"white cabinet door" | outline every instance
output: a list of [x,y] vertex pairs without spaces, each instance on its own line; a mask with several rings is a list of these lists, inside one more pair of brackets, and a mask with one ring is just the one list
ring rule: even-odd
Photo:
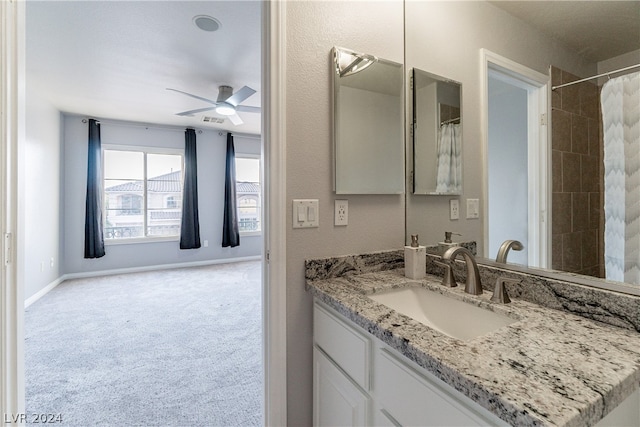
[[364,426],[368,424],[367,417],[370,398],[351,380],[341,372],[323,352],[314,346],[313,357],[314,361],[313,420],[314,426]]

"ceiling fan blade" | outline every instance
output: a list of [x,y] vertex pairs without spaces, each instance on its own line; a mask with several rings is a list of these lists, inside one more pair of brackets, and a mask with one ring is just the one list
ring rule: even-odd
[[182,91],[175,89],[170,88],[166,88],[166,90],[177,92],[191,97],[197,99],[216,105],[217,103],[217,101],[215,101],[202,97],[195,95]]
[[239,125],[244,123],[243,122],[241,118],[236,113],[234,114],[227,116],[231,122],[235,125]]
[[245,86],[239,90],[224,101],[233,105],[233,106],[237,106],[246,99],[253,95],[256,91],[247,86]]
[[261,111],[261,107],[247,106],[240,105],[236,107],[236,111],[252,113],[260,113]]
[[181,116],[193,116],[194,114],[206,111],[212,110],[216,108],[215,106],[211,106],[213,107],[208,107],[192,110],[187,111],[179,113],[176,113],[176,115]]

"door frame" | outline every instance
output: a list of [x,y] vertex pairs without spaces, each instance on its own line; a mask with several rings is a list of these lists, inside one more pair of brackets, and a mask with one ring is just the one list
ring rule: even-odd
[[[502,79],[527,91],[528,117],[528,196],[529,204],[528,225],[529,235],[528,262],[530,266],[549,268],[551,259],[551,186],[550,171],[551,167],[550,130],[550,108],[549,104],[550,94],[549,76],[529,68],[485,49],[480,49],[481,61],[481,129],[483,164],[488,165],[488,119],[488,109],[489,105],[488,88],[489,76],[500,75]],[[488,253],[489,246],[488,199],[489,195],[488,180],[488,169],[483,167],[483,188],[485,200],[484,207],[484,255],[488,258],[492,255]]]
[[[263,301],[262,305],[263,339],[264,402],[263,425],[286,425],[287,416],[286,369],[286,149],[286,2],[278,1],[262,1],[262,75],[263,132],[262,149],[264,160],[265,198],[267,205],[263,219],[265,224],[262,260]],[[18,146],[24,139],[24,102],[25,2],[21,0],[0,1],[0,113],[0,159],[2,171],[0,175],[0,216],[2,223],[2,237],[0,241],[3,257],[2,272],[0,276],[0,412],[18,417],[25,412],[23,343],[24,339],[24,303],[23,290],[19,283],[17,249],[15,244],[17,230]],[[21,425],[19,419],[4,425]]]
[[17,248],[18,214],[18,143],[24,136],[24,54],[25,5],[24,1],[11,0],[0,2],[0,74],[2,78],[0,84],[0,163],[0,216],[2,224],[2,234],[0,243],[2,256],[2,272],[0,276],[1,289],[0,294],[0,409],[4,417],[10,417],[12,424],[20,424],[20,414],[24,414],[24,391],[23,322],[24,308],[23,287],[19,285]]

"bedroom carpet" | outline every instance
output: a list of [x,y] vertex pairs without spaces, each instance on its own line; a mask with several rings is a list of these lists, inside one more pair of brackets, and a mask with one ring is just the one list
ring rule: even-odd
[[66,281],[25,310],[25,348],[26,414],[61,414],[63,426],[256,426],[262,424],[261,264],[257,261],[210,266],[126,274]]

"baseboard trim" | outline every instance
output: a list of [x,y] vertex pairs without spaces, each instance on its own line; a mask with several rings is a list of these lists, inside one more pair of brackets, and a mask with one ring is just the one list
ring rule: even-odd
[[25,300],[24,307],[25,309],[37,301],[65,280],[63,275],[56,279],[40,290],[35,294]]
[[64,274],[52,282],[32,296],[25,300],[25,309],[41,298],[60,284],[67,280],[85,278],[131,273],[193,267],[232,263],[248,261],[258,261],[262,259],[261,255],[251,256],[200,261],[181,263],[167,264],[136,267],[85,272]]

